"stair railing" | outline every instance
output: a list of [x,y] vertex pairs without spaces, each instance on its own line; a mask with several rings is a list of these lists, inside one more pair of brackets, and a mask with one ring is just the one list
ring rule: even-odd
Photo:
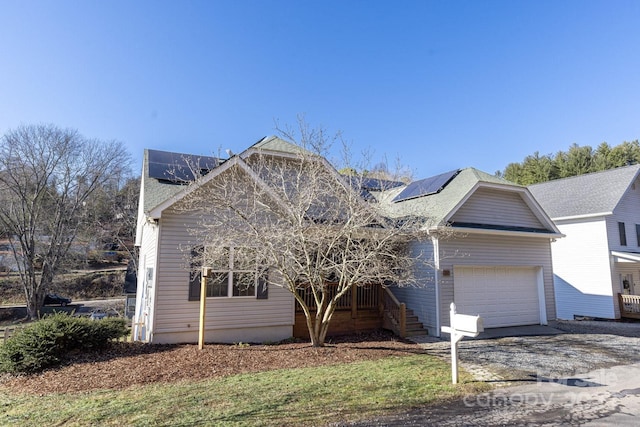
[[618,298],[621,316],[621,317],[625,318],[640,319],[640,295],[629,295],[618,293]]
[[405,303],[400,303],[393,293],[387,287],[382,287],[382,308],[385,326],[402,338],[406,338],[406,307]]

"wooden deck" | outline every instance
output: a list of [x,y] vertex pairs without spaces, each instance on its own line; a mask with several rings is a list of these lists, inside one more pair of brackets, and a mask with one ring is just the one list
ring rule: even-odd
[[640,319],[640,295],[627,295],[618,293],[618,299],[620,310],[620,314],[622,318]]
[[[353,333],[371,331],[379,329],[388,329],[403,338],[407,336],[427,334],[425,330],[415,315],[396,299],[389,290],[378,285],[366,285],[352,288],[339,300],[336,310],[333,315],[327,336],[343,335]],[[309,335],[304,314],[300,306],[296,303],[295,323],[293,332],[294,337],[308,339]],[[315,305],[311,293],[305,294],[301,290],[301,295],[311,310],[315,310]]]
[[[350,311],[336,310],[331,321],[327,336],[331,336],[344,335],[359,332],[373,331],[382,328],[382,317],[377,310],[359,310],[355,318],[353,318]],[[293,333],[296,338],[309,339],[308,330],[306,324],[306,320],[303,312],[297,311],[296,313]]]
[[[383,324],[383,319],[382,308],[380,304],[380,292],[382,288],[376,285],[365,285],[351,289],[338,300],[338,304],[333,316],[327,336],[343,335],[351,333],[370,331],[382,328]],[[308,331],[304,314],[300,306],[296,302],[296,312],[294,328],[294,337],[301,338],[309,338]],[[311,310],[315,310],[315,305],[312,293],[301,290],[300,293]],[[332,297],[335,291],[331,290]]]

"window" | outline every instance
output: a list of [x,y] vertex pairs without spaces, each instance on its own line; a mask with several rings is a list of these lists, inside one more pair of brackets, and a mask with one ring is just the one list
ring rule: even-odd
[[619,231],[620,241],[621,246],[627,246],[626,234],[625,227],[625,223],[623,222],[618,222],[618,227]]
[[209,248],[208,255],[214,258],[214,260],[210,262],[211,270],[207,279],[207,297],[227,297],[228,295],[230,252],[229,248],[222,248],[219,253],[212,254],[213,251]]
[[226,297],[230,295],[234,297],[255,297],[258,271],[257,260],[255,250],[245,247],[234,248],[232,247],[216,251],[215,255],[212,254],[211,271],[207,281],[207,297]]
[[260,267],[255,249],[244,247],[206,248],[200,247],[192,252],[192,263],[191,267],[192,273],[189,286],[189,301],[195,301],[200,299],[201,261],[196,265],[193,260],[205,259],[205,264],[210,267],[207,279],[206,297],[253,297],[259,299],[268,299],[268,288],[267,283],[268,269]]
[[640,248],[640,224],[636,224],[636,228],[637,246],[639,246]]

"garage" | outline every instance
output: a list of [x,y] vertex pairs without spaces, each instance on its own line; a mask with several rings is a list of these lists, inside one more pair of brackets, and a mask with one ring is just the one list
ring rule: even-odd
[[540,314],[539,291],[542,287],[540,269],[536,267],[491,266],[455,266],[454,271],[454,301],[459,313],[474,315],[480,315],[483,319],[485,328],[541,324]]

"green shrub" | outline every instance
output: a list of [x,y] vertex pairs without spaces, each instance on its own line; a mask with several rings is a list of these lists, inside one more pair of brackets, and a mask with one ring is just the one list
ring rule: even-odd
[[63,313],[56,313],[30,325],[17,332],[0,347],[0,372],[18,373],[23,372],[28,373],[37,372],[59,364],[70,351],[79,350],[90,350],[105,347],[113,340],[127,335],[128,331],[124,318],[110,318],[98,321],[94,321],[84,318],[73,317]]

